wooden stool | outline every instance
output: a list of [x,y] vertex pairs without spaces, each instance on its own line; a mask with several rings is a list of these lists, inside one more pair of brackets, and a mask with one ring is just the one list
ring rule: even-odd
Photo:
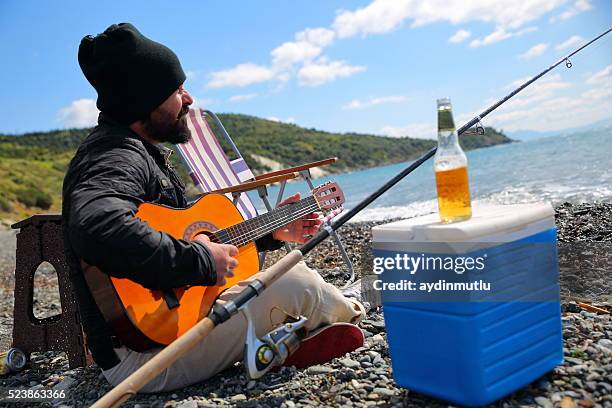
[[[42,214],[36,215],[12,225],[12,229],[20,229],[17,238],[14,300],[13,347],[19,348],[29,357],[32,352],[53,351],[65,351],[71,368],[86,366],[86,354],[83,335],[77,303],[69,276],[68,264],[65,257],[61,223],[61,214]],[[33,297],[34,275],[39,265],[45,261],[50,263],[56,270],[58,277],[62,314],[42,319],[35,318],[33,310]]]

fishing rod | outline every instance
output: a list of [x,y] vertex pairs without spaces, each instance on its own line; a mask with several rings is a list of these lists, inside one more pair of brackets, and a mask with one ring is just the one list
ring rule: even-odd
[[[234,315],[246,309],[249,302],[259,295],[277,279],[297,264],[307,254],[331,234],[371,203],[434,155],[437,149],[435,147],[428,151],[370,195],[364,199],[353,208],[326,225],[306,243],[290,252],[276,263],[264,271],[261,277],[250,282],[235,298],[222,304],[215,303],[208,317],[204,318],[181,336],[162,350],[94,404],[92,408],[116,407],[136,393],[190,349],[194,347],[218,325],[228,320]],[[458,129],[459,136],[474,125],[480,124],[481,120],[518,93],[562,63],[566,63],[567,68],[571,68],[572,64],[569,58],[612,31],[610,28],[524,83]],[[287,354],[287,349],[278,343],[269,343],[269,348],[275,355],[271,358],[265,371],[278,363],[282,363],[278,356]]]

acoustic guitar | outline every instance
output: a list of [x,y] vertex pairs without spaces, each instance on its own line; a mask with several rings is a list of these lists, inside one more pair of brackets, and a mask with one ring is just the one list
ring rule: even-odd
[[188,286],[162,291],[148,289],[129,279],[112,277],[93,266],[81,263],[88,286],[106,321],[112,326],[114,333],[124,345],[136,351],[142,351],[167,345],[180,336],[208,314],[217,297],[226,289],[248,278],[259,271],[259,259],[255,240],[314,211],[336,209],[344,203],[344,196],[338,185],[330,182],[315,188],[310,196],[256,217],[246,220],[228,197],[221,194],[207,194],[184,210],[144,202],[135,215],[156,230],[165,232],[178,239],[192,240],[199,234],[207,234],[212,242],[231,244],[238,247],[239,253],[236,257],[239,263],[232,278],[228,278],[225,286]]

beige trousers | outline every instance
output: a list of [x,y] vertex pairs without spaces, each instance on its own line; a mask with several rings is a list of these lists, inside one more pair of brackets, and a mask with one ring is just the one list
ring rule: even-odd
[[[325,282],[318,273],[300,262],[257,297],[248,306],[253,317],[255,330],[258,336],[264,335],[286,319],[286,313],[293,315],[302,315],[308,318],[306,329],[310,331],[321,326],[337,322],[356,322],[366,315],[362,305],[352,299],[345,298],[335,286]],[[244,314],[240,313],[217,327],[195,347],[185,354],[141,390],[146,393],[174,390],[208,379],[242,359],[245,343],[247,324]],[[160,349],[139,353],[124,347],[115,350],[121,362],[111,369],[103,371],[104,376],[114,386],[119,383],[154,356]],[[232,299],[249,281],[245,281],[225,291],[220,298],[224,300]],[[251,277],[256,279],[261,272]]]

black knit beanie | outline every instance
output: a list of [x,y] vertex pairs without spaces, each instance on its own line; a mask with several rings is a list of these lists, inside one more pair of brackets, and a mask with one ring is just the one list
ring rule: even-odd
[[167,47],[144,36],[130,23],[112,24],[103,33],[96,36],[86,36],[81,41],[78,54],[79,64],[85,76],[98,93],[97,108],[119,122],[127,125],[144,118],[168,98],[185,81],[186,76],[176,55]]

